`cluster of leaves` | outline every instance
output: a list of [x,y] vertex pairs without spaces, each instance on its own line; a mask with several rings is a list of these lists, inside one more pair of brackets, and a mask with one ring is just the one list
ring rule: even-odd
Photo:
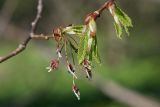
[[114,23],[114,24],[118,38],[122,39],[121,38],[121,36],[123,32],[124,29],[125,31],[129,36],[129,30],[128,29],[129,27],[133,27],[132,22],[129,16],[123,11],[115,4],[114,4],[110,6],[109,9],[113,17],[115,22]]
[[[90,37],[91,32],[90,31],[88,25],[73,25],[68,27],[67,27],[63,29],[63,33],[69,35],[69,36],[76,35],[77,39],[78,37],[79,42],[75,42],[78,44],[78,47],[75,46],[75,43],[72,43],[76,41],[77,40],[72,40],[74,41],[73,42],[69,40],[70,46],[74,51],[77,55],[78,63],[81,64],[82,64],[83,61],[86,57],[87,55],[88,57],[91,61],[93,56],[96,60],[94,60],[98,63],[100,63],[100,59],[98,53],[97,38],[97,37],[94,38]],[[91,26],[96,26],[96,23],[94,21],[90,22],[94,24]],[[88,42],[91,41],[91,43]],[[71,38],[73,39],[73,37]],[[92,46],[89,46],[90,45]],[[89,49],[90,48],[92,49]]]
[[[79,50],[78,53],[78,61],[80,65],[86,57],[88,60],[89,58],[89,62],[90,60],[91,62],[93,57],[97,63],[100,64],[101,60],[100,62],[100,59],[98,51],[97,38],[97,36],[93,37],[89,34],[91,34],[90,28],[89,30],[89,27],[87,27],[86,31],[80,39],[78,50]],[[92,20],[90,23],[92,24],[91,26],[96,28],[96,24],[95,21]]]
[[[79,90],[75,84],[74,78],[78,79],[77,78],[75,71],[76,71],[75,66],[75,61],[74,57],[76,53],[78,65],[79,64],[83,67],[83,71],[85,71],[86,75],[87,78],[90,79],[92,78],[92,63],[95,62],[98,64],[101,64],[101,62],[98,50],[97,30],[96,20],[100,15],[100,11],[96,11],[92,13],[87,15],[87,16],[85,19],[85,24],[81,25],[71,25],[63,28],[61,27],[54,29],[54,37],[57,43],[57,51],[58,58],[54,60],[51,61],[50,67],[46,68],[50,71],[58,68],[58,66],[60,58],[64,58],[63,57],[61,54],[63,47],[65,47],[65,55],[66,63],[68,71],[73,77],[73,82],[72,89],[79,100],[80,98],[80,94]],[[132,27],[132,22],[128,15],[124,12],[118,7],[117,6],[113,0],[111,0],[109,4],[104,8],[109,9],[109,10],[113,17],[115,22],[114,23],[117,35],[117,37],[121,39],[121,36],[123,32],[123,30],[129,35],[128,27]],[[72,57],[72,65],[71,62],[68,58],[68,52],[70,52]],[[70,47],[71,51],[68,51],[68,47]]]

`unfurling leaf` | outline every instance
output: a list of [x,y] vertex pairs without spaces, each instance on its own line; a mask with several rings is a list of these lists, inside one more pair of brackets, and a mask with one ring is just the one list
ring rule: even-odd
[[75,47],[76,46],[71,43],[73,42],[70,42],[70,46],[75,52],[76,54],[78,51],[79,50]]
[[118,7],[115,5],[115,15],[118,19],[120,23],[118,24],[119,23],[115,23],[115,26],[118,37],[121,38],[122,32],[123,28],[128,35],[129,35],[128,27],[132,27],[132,25],[133,27],[132,22],[129,16]]
[[84,35],[80,38],[80,42],[78,48],[78,56],[77,54],[79,64],[81,64],[83,60],[84,60],[87,53],[87,48],[88,38],[88,34],[87,36],[88,32],[86,32],[85,35]]
[[91,19],[88,24],[89,29],[90,33],[90,37],[94,38],[96,35],[97,28],[96,23],[94,19]]
[[132,22],[129,16],[118,7],[116,6],[118,5],[114,4],[110,6],[109,9],[114,19],[115,23],[114,24],[118,38],[122,39],[121,38],[121,36],[123,32],[124,29],[125,31],[129,36],[129,30],[128,29],[129,27],[133,27]]
[[120,25],[116,23],[114,23],[115,28],[118,38],[121,38],[122,33],[122,29],[121,25]]
[[94,39],[90,37],[89,36],[87,48],[88,52],[89,53],[90,53],[92,44]]
[[71,35],[82,35],[82,33],[84,33],[86,29],[86,25],[73,25],[68,27],[67,27],[63,29],[63,33],[65,33]]
[[97,42],[97,38],[95,38],[93,45],[93,49],[92,47],[93,51],[92,49],[93,53],[92,51],[92,56],[96,62],[97,64],[101,64],[101,60],[99,55]]
[[121,24],[125,27],[125,26],[128,27],[133,27],[132,22],[129,16],[118,7],[115,5],[115,13],[119,20]]

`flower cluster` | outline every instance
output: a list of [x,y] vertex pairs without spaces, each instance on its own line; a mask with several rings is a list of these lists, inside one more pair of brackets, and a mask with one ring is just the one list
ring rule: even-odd
[[50,71],[55,70],[58,68],[59,64],[59,60],[55,59],[54,58],[51,62],[49,67],[46,67],[47,70],[48,68],[48,72],[52,72]]

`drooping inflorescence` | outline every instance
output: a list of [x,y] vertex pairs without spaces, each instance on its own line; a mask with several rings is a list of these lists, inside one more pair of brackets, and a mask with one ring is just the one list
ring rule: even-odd
[[[78,65],[82,66],[82,70],[85,72],[86,76],[89,80],[92,79],[92,63],[95,62],[98,64],[102,64],[99,55],[98,49],[97,32],[97,28],[96,21],[98,17],[99,17],[103,10],[109,10],[109,11],[113,17],[116,31],[118,38],[121,38],[122,33],[123,29],[125,30],[128,35],[129,33],[128,28],[133,26],[131,20],[128,15],[121,10],[116,4],[114,0],[110,0],[104,4],[100,9],[94,12],[87,15],[84,21],[84,24],[80,25],[70,25],[66,27],[59,27],[53,30],[53,36],[57,44],[57,48],[56,51],[57,55],[57,59],[52,59],[50,66],[46,68],[49,69],[49,72],[58,68],[60,59],[64,58],[66,63],[66,67],[68,71],[73,77],[73,81],[72,90],[78,99],[79,101],[80,99],[80,93],[78,88],[76,84],[75,83],[75,79],[77,79],[78,78],[76,74],[77,70],[75,68],[76,63],[75,60],[74,56],[76,55],[77,56],[76,60],[77,58]],[[64,48],[65,57],[61,53]],[[68,55],[72,55],[72,60],[69,59]],[[70,47],[70,51],[68,51],[69,49]]]

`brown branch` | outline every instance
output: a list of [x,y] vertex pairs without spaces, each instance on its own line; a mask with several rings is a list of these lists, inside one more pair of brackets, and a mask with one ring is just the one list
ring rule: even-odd
[[[27,46],[27,45],[31,39],[42,39],[47,40],[54,37],[55,36],[44,36],[43,34],[39,35],[36,35],[34,34],[37,27],[37,25],[39,21],[40,17],[41,19],[41,14],[43,9],[43,5],[42,0],[38,0],[37,10],[37,14],[35,19],[34,20],[31,24],[31,29],[30,34],[26,39],[25,41],[20,44],[19,45],[16,49],[7,55],[3,57],[0,57],[0,63],[1,63],[11,58],[12,57],[16,56],[17,55],[23,51]],[[100,16],[104,10],[108,9],[109,5],[113,4],[115,1],[116,0],[109,0],[103,4],[96,12],[97,12],[99,13],[95,15],[96,18]],[[93,13],[94,15],[94,12]]]
[[0,57],[0,63],[4,62],[5,61],[14,56],[15,56],[23,51],[26,47],[29,42],[32,38],[32,36],[33,36],[39,20],[40,19],[43,7],[42,0],[38,0],[37,10],[37,14],[35,19],[34,20],[31,25],[31,30],[30,34],[26,39],[25,41],[20,44],[19,45],[16,49],[9,54],[3,57]]
[[39,20],[41,17],[42,12],[43,8],[43,5],[42,0],[38,0],[37,10],[37,14],[35,19],[34,20],[31,24],[32,28],[31,26],[31,34],[29,35],[33,35],[35,31],[36,27],[37,29],[37,25],[39,21]]
[[114,0],[110,0],[105,3],[103,4],[105,5],[103,5],[96,11],[100,13],[98,14],[102,14],[102,12],[106,9],[108,9],[109,5],[114,3],[116,1]]
[[50,35],[46,35],[40,34],[42,35],[32,35],[31,38],[33,39],[37,39],[48,40],[54,38],[54,36],[51,36],[54,34]]

